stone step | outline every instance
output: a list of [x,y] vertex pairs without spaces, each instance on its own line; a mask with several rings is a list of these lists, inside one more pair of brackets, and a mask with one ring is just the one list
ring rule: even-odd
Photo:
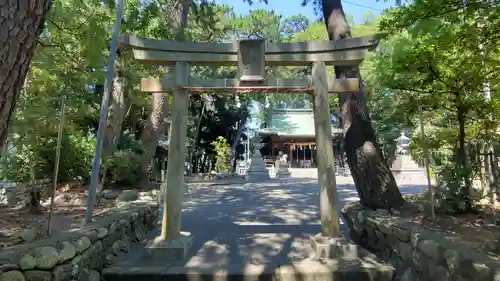
[[392,281],[394,274],[394,268],[388,265],[372,264],[371,261],[341,261],[337,260],[332,262],[303,261],[297,264],[281,266],[274,270],[266,270],[264,266],[252,269],[247,265],[241,265],[239,270],[234,268],[230,269],[222,267],[216,269],[212,268],[186,268],[183,266],[119,266],[104,269],[102,273],[104,281],[136,281],[140,280],[155,281],[218,280],[223,281],[240,281],[244,280],[275,281],[300,281],[304,280],[313,281],[323,281],[327,280],[344,281]]

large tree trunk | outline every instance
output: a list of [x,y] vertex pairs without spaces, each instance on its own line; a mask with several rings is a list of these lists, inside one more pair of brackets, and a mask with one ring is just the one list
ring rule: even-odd
[[[380,147],[376,139],[374,130],[369,115],[365,97],[363,83],[360,84],[360,92],[340,94],[340,100],[341,120],[347,161],[362,204],[374,208],[384,208],[388,209],[401,207],[405,202],[401,195],[393,175],[389,168],[388,164],[384,161]],[[323,0],[322,4],[324,19],[330,40],[337,40],[351,37],[351,32],[342,7],[341,0]],[[337,78],[356,78],[359,74],[359,68],[346,66],[335,66],[335,73]]]
[[[162,93],[153,93],[153,108],[147,124],[141,136],[141,140],[144,146],[144,154],[141,162],[142,184],[147,183],[148,179],[148,165],[156,150],[156,147],[161,136],[165,134],[166,127],[165,117],[168,110],[168,96]],[[174,40],[183,41],[186,33],[184,31],[187,24],[188,13],[192,0],[176,0],[171,2],[171,4],[167,5],[164,11],[166,22],[169,22],[175,32]]]
[[126,115],[130,105],[128,97],[130,89],[130,84],[127,80],[127,76],[125,73],[125,69],[126,61],[120,49],[118,52],[118,57],[115,63],[116,75],[113,82],[113,89],[111,98],[110,109],[108,114],[107,123],[103,145],[103,158],[108,157],[113,154],[116,149]]
[[165,117],[168,110],[168,97],[163,93],[152,93],[152,109],[145,127],[141,135],[141,141],[143,146],[144,152],[143,156],[141,158],[141,185],[144,185],[148,183],[148,171],[151,158],[153,157],[160,138],[165,133],[166,123]]
[[0,109],[0,147],[2,147],[6,140],[8,135],[8,126],[19,95],[24,83],[34,51],[38,37],[43,30],[46,16],[52,4],[52,0],[35,0],[31,1],[21,0],[12,0],[10,1],[0,1]]
[[96,204],[98,204],[105,188],[104,186],[107,172],[107,159],[115,152],[129,106],[128,96],[130,88],[130,84],[127,80],[127,75],[125,75],[125,68],[126,62],[122,50],[117,50],[117,58],[115,61],[116,74],[114,78],[110,105],[110,109],[108,114],[106,130],[104,135],[102,159],[103,167],[103,172],[100,185],[97,194],[98,194]]

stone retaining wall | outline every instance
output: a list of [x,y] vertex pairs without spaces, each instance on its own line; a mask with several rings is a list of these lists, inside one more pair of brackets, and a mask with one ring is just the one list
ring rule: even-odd
[[379,210],[375,211],[362,208],[357,202],[346,206],[341,211],[350,230],[351,237],[358,243],[377,254],[384,260],[391,263],[396,269],[397,280],[406,281],[496,281],[500,281],[500,261],[478,249],[474,249],[458,241],[453,241],[445,237],[439,232],[415,227],[407,221],[391,215],[385,210]]
[[104,217],[98,218],[95,222],[88,224],[81,228],[56,234],[52,237],[3,249],[0,253],[0,281],[100,281],[100,270],[114,261],[119,252],[128,252],[131,243],[144,239],[147,231],[155,226],[158,216],[158,208],[157,204],[141,203],[129,203],[118,208]]

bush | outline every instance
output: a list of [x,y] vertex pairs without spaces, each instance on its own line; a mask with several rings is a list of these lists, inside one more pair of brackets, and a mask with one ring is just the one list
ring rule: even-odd
[[446,212],[462,213],[470,211],[474,202],[479,200],[481,196],[472,186],[473,179],[477,176],[477,171],[478,167],[458,168],[454,163],[450,165],[444,165],[438,172],[438,187],[437,185],[439,203],[439,207]]
[[131,149],[121,150],[115,152],[108,160],[107,175],[110,180],[119,185],[133,186],[137,185],[140,181],[141,177],[140,155]]
[[[47,135],[34,137],[22,137],[18,135],[11,140],[14,147],[6,158],[6,163],[5,176],[10,180],[23,182],[31,180],[31,172],[33,171],[36,179],[47,178],[53,178],[55,160],[56,156],[57,136],[52,133],[48,133]],[[72,180],[88,181],[90,177],[92,160],[95,152],[95,140],[93,136],[76,133],[64,134],[62,139],[58,179],[60,181],[74,181]]]

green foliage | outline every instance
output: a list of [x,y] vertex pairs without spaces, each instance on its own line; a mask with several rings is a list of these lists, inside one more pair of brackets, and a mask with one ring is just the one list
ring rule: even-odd
[[224,137],[220,136],[212,143],[212,144],[214,148],[216,157],[215,170],[216,172],[220,173],[225,172],[229,172],[230,170],[230,163],[229,165],[230,157],[230,150],[227,141]]
[[[9,179],[23,182],[31,180],[32,167],[36,178],[52,178],[54,169],[57,136],[49,132],[46,135],[29,138],[22,138],[19,134],[12,139],[12,144],[15,148],[15,153],[11,153],[7,159],[7,164],[6,175]],[[77,179],[84,181],[88,181],[90,176],[91,165],[95,149],[95,140],[91,135],[76,134],[66,135],[62,138],[60,165],[58,178],[62,181],[69,181]]]
[[116,151],[110,158],[108,164],[108,174],[107,172],[108,179],[118,185],[129,186],[135,186],[139,183],[141,178],[140,168],[140,156],[135,150],[130,149]]
[[[443,193],[443,203],[456,211],[467,211],[478,197],[473,195],[472,182],[480,176],[479,170],[482,164],[478,155],[488,141],[499,142],[498,136],[493,133],[499,125],[495,120],[499,119],[498,96],[499,75],[495,70],[500,60],[500,50],[497,43],[498,39],[490,30],[498,30],[499,8],[486,3],[477,3],[473,6],[465,7],[461,1],[431,1],[424,0],[412,2],[388,11],[378,20],[380,30],[389,34],[381,43],[376,53],[365,61],[362,72],[372,111],[379,137],[395,137],[400,130],[411,129],[412,137],[411,154],[418,162],[423,163],[423,146],[426,145],[431,153],[430,165],[433,173],[438,179]],[[419,124],[421,117],[424,123],[425,136],[422,140]],[[489,85],[492,101],[485,98],[485,85]]]

